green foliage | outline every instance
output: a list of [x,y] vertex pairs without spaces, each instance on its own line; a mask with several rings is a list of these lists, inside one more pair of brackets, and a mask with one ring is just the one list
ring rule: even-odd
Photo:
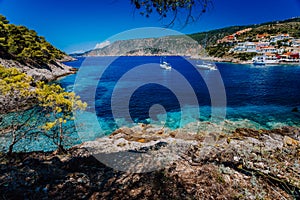
[[242,61],[246,61],[250,60],[258,54],[254,52],[246,52],[244,53],[238,53],[234,54],[234,58],[237,58],[241,60]]
[[158,14],[161,18],[162,19],[167,17],[172,17],[171,20],[167,26],[171,26],[174,25],[176,18],[177,20],[177,15],[180,11],[182,17],[182,13],[186,14],[184,21],[184,25],[188,25],[187,24],[195,21],[212,6],[212,0],[131,0],[132,5],[138,10],[141,15],[146,17],[147,18],[154,13]]
[[32,95],[30,90],[30,86],[32,83],[32,78],[24,73],[20,72],[18,69],[14,68],[4,68],[4,67],[0,65],[0,91],[2,95],[7,95],[9,94],[14,95],[16,91],[19,95],[23,96],[27,96]]
[[36,32],[32,30],[30,30],[23,26],[17,26],[9,23],[4,16],[0,15],[0,55],[10,58],[16,59],[17,61],[24,62],[33,62],[39,64],[45,64],[49,63],[54,60],[62,58],[65,54],[51,45],[51,44],[46,41],[44,37],[38,36]]
[[[63,141],[66,139],[63,134],[64,134],[63,125],[72,120],[73,115],[73,111],[82,110],[86,108],[87,104],[82,102],[79,96],[76,96],[75,93],[65,91],[60,86],[55,84],[49,85],[42,82],[33,83],[33,79],[29,76],[15,68],[5,68],[0,65],[0,98],[19,99],[14,106],[15,112],[9,114],[11,116],[8,123],[0,124],[0,134],[4,134],[3,131],[6,130],[6,135],[9,134],[11,139],[10,146],[8,152],[12,153],[14,145],[24,138],[35,133],[44,133],[48,135],[51,133],[53,140],[58,147],[58,148],[63,149]],[[22,102],[29,99],[34,99],[37,105],[36,108],[31,110],[32,112],[23,109],[24,105]],[[44,115],[43,119],[44,119],[42,126],[35,117],[37,115]],[[59,127],[58,132],[51,131],[57,127]],[[52,117],[45,117],[46,114]]]
[[[286,23],[286,21],[279,23],[269,23],[264,25],[256,26],[252,29],[252,31],[244,33],[237,37],[238,40],[242,40],[242,41],[247,39],[249,41],[254,41],[256,37],[257,34],[261,34],[265,33],[271,35],[284,34],[288,33],[292,37],[299,38],[300,36],[300,22],[298,21],[291,22],[289,19]],[[300,20],[300,18],[295,18],[295,20],[298,19]]]
[[207,48],[208,54],[211,56],[222,58],[227,53],[231,47],[230,45],[223,44],[219,44],[215,46],[211,46]]
[[247,28],[246,26],[231,26],[233,27],[228,27],[220,29],[210,31],[206,32],[191,34],[187,36],[189,36],[193,39],[197,41],[199,44],[205,46],[203,47],[208,47],[214,45],[217,41],[218,40],[228,35],[230,35],[240,30]]
[[73,119],[73,111],[80,110],[84,110],[87,106],[87,104],[82,102],[79,96],[77,96],[72,92],[65,92],[63,88],[56,84],[48,85],[42,82],[38,82],[35,92],[36,92],[39,104],[45,109],[47,113],[51,113],[50,119],[42,128],[45,133],[48,137],[52,138],[53,142],[57,145],[60,150],[64,150],[63,143],[66,138],[64,132],[64,125],[69,121]]

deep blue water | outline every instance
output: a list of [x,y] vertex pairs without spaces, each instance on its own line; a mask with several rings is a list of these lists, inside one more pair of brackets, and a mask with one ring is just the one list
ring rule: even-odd
[[[92,57],[87,59],[82,58],[66,64],[80,69],[77,74],[65,77],[57,81],[68,91],[75,91],[85,101],[89,104],[87,110],[76,115],[75,125],[77,131],[74,131],[73,122],[67,123],[68,139],[65,145],[69,146],[109,134],[120,126],[133,126],[137,123],[149,123],[174,129],[179,128],[185,128],[189,131],[199,130],[204,131],[220,131],[229,133],[239,127],[259,129],[271,129],[286,126],[300,126],[300,112],[291,112],[295,108],[300,109],[300,65],[259,66],[223,63],[216,63],[217,71],[200,70],[193,65],[202,62],[180,57],[167,57],[167,61],[171,63],[173,68],[170,72],[159,68],[160,57]],[[53,150],[57,147],[43,134],[34,140],[26,137],[15,146],[15,151],[44,151]],[[6,150],[10,142],[10,138],[3,137],[0,144],[0,149]],[[9,121],[13,116],[8,115],[5,119]],[[38,119],[42,123],[42,118]]]
[[[202,62],[181,57],[167,57],[167,61],[171,63],[173,70],[167,71],[159,68],[160,57],[94,57],[92,58],[80,58],[76,61],[66,63],[76,68],[80,68],[81,81],[76,85],[76,91],[90,106],[87,110],[87,115],[95,109],[98,120],[104,130],[108,133],[122,125],[131,125],[130,120],[134,122],[150,123],[151,122],[164,123],[171,128],[179,128],[191,122],[202,121],[209,121],[218,116],[212,114],[212,108],[223,109],[226,113],[226,120],[230,122],[232,128],[238,127],[265,128],[274,128],[287,125],[300,126],[300,113],[291,111],[296,107],[300,108],[300,65],[259,66],[223,63],[216,63],[218,71],[199,70],[191,64]],[[72,91],[76,75],[71,75],[58,81],[69,91]],[[91,99],[90,93],[96,82],[97,89]],[[183,79],[189,83],[194,94],[190,93]],[[225,89],[223,97],[221,87],[224,82]],[[113,92],[116,93],[112,104]],[[113,114],[112,108],[114,108],[117,114]],[[99,71],[103,72],[99,77]],[[184,99],[178,99],[178,95]],[[164,110],[168,113],[164,116]],[[178,73],[182,76],[180,80]],[[198,102],[193,101],[195,97]],[[197,107],[201,112],[196,111]]]

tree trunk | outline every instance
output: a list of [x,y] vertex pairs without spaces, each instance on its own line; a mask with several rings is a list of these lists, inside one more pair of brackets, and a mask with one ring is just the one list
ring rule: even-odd
[[62,123],[61,121],[59,130],[60,134],[59,139],[59,144],[58,145],[59,151],[60,151],[64,152],[64,148],[62,144],[63,140],[63,132],[62,127]]
[[13,132],[12,135],[12,140],[9,146],[8,153],[6,154],[11,155],[12,154],[14,145],[17,143],[16,138],[15,132]]
[[13,148],[16,143],[15,141],[11,141],[13,142],[9,145],[8,153],[6,154],[11,155],[12,155],[13,149]]

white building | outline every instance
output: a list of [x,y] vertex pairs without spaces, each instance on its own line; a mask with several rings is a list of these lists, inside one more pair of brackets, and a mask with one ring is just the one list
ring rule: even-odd
[[286,39],[290,39],[290,38],[289,34],[280,34],[282,35],[272,36],[270,38],[270,43],[276,43],[278,41]]
[[256,50],[257,47],[255,43],[253,42],[245,42],[241,43],[238,43],[236,47],[233,48],[233,51],[236,52],[257,52],[257,48]]
[[278,53],[278,49],[277,49],[274,47],[263,47],[265,48],[261,48],[260,51],[262,53],[269,53],[274,54]]
[[245,42],[246,53],[247,52],[257,52],[256,45],[255,43],[251,42]]
[[300,47],[300,39],[293,39],[292,41],[292,45],[290,46],[295,47]]

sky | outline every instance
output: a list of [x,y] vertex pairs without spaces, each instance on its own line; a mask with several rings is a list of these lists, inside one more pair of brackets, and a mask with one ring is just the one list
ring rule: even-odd
[[[92,49],[98,43],[104,42],[113,35],[132,29],[146,27],[162,27],[165,23],[159,20],[158,16],[153,15],[148,18],[142,16],[134,9],[129,0],[0,0],[0,14],[4,15],[12,24],[23,25],[38,32],[38,34],[43,36],[51,43],[58,48],[68,53],[84,50]],[[196,22],[183,27],[178,24],[171,28],[185,34],[201,32],[234,25],[239,25],[256,24],[269,21],[281,20],[293,17],[300,16],[300,0],[213,0],[213,6]],[[164,35],[164,33],[158,33],[156,36]]]

